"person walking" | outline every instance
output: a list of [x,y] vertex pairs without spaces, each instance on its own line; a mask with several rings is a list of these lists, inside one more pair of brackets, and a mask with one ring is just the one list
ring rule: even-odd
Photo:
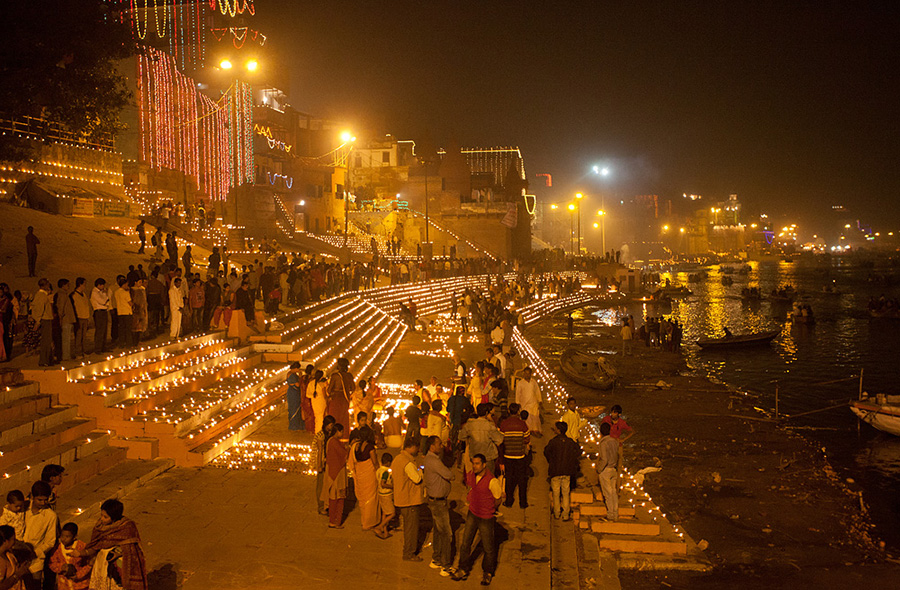
[[110,304],[110,297],[107,289],[106,282],[103,278],[98,278],[92,291],[90,300],[93,311],[94,327],[94,344],[93,353],[97,354],[109,351],[107,344]]
[[500,423],[499,430],[503,435],[503,457],[501,465],[501,470],[506,479],[505,492],[505,507],[511,507],[514,501],[515,491],[518,486],[519,493],[519,506],[523,509],[528,507],[527,494],[527,484],[528,456],[530,444],[530,434],[528,426],[519,416],[520,406],[516,403],[511,403],[508,408],[509,416]]
[[633,329],[629,324],[627,318],[623,321],[623,325],[620,332],[622,340],[622,355],[633,355]]
[[544,449],[544,455],[548,463],[548,475],[550,479],[553,515],[557,519],[561,518],[566,521],[570,520],[570,484],[578,472],[582,451],[577,442],[567,436],[568,423],[560,421],[554,425],[557,435],[548,442]]
[[443,444],[439,437],[433,435],[426,438],[426,447],[428,451],[424,460],[424,471],[423,475],[427,498],[428,507],[431,513],[433,524],[433,555],[430,565],[431,569],[440,569],[440,575],[444,577],[451,577],[455,571],[452,566],[452,558],[451,551],[453,543],[453,534],[450,522],[449,507],[449,495],[454,475],[441,459]]
[[517,381],[515,389],[515,402],[524,410],[528,413],[527,425],[532,436],[541,437],[540,406],[542,401],[541,392],[536,380],[533,377],[533,371],[530,367],[526,367],[522,372],[522,378]]
[[420,512],[421,507],[424,502],[423,475],[416,462],[419,446],[417,439],[407,439],[404,443],[404,447],[392,464],[392,470],[394,482],[394,505],[399,509],[403,523],[403,535],[404,539],[402,558],[407,561],[422,561],[421,557],[417,555]]
[[53,360],[52,341],[53,309],[51,298],[52,289],[49,280],[45,278],[41,278],[38,283],[39,289],[34,296],[32,303],[32,317],[36,325],[39,326],[40,334],[40,346],[39,366],[46,367],[51,365]]
[[169,290],[170,320],[170,338],[175,339],[179,337],[181,331],[182,319],[182,311],[184,307],[184,297],[181,288],[181,278],[176,277],[172,282],[172,285]]
[[600,486],[607,510],[606,520],[615,521],[618,517],[618,468],[619,442],[610,435],[611,427],[610,423],[601,423],[600,428],[601,437],[599,445],[599,456],[597,460],[596,467],[599,476]]
[[499,455],[498,447],[504,441],[504,437],[495,424],[488,416],[490,404],[479,404],[476,409],[477,418],[468,420],[461,428],[458,441],[466,443],[470,459],[476,454],[481,454],[487,464],[488,471],[493,474],[496,461]]
[[25,236],[27,260],[29,277],[36,277],[37,245],[41,243],[37,236],[35,235],[33,226],[28,226],[26,236]]
[[500,503],[502,492],[500,481],[489,472],[487,461],[483,454],[477,453],[472,458],[472,471],[467,474],[466,484],[469,489],[467,497],[468,509],[463,535],[459,551],[459,561],[457,570],[453,576],[454,580],[459,581],[467,579],[473,566],[474,558],[472,547],[476,533],[480,534],[484,556],[482,562],[483,576],[481,585],[488,586],[496,572],[497,562],[497,548],[495,544],[494,534],[496,522],[496,510]]
[[136,227],[135,229],[137,234],[140,241],[140,247],[138,251],[139,254],[143,254],[145,251],[146,241],[146,237],[145,220],[142,219]]
[[75,309],[70,296],[70,283],[68,279],[58,279],[58,289],[54,296],[54,300],[60,325],[61,333],[60,344],[61,342],[60,360],[65,361],[71,360],[72,356],[72,345],[74,330],[77,320]]

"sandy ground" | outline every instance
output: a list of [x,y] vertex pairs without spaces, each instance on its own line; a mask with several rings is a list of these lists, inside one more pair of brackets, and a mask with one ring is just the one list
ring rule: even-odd
[[[560,373],[563,381],[583,405],[620,403],[637,434],[626,445],[626,464],[634,469],[660,464],[662,471],[648,476],[644,486],[673,522],[683,526],[695,540],[709,542],[708,554],[715,567],[710,575],[619,571],[623,588],[774,588],[801,587],[842,588],[855,581],[883,587],[900,579],[900,566],[869,534],[870,525],[856,493],[834,474],[822,452],[799,436],[785,431],[753,407],[753,400],[696,376],[688,376],[681,354],[649,349],[638,343],[633,356],[612,356],[622,380],[613,392],[598,392],[575,385]],[[563,317],[547,319],[526,330],[526,336],[552,366],[558,369],[557,354],[569,345],[591,350],[621,350],[621,341],[612,327],[601,337],[578,336],[568,342]],[[661,380],[672,387],[656,387]]]

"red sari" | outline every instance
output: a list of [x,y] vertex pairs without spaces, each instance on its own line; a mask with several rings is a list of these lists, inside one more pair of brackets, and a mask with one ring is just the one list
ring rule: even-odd
[[[124,590],[147,590],[147,580],[144,556],[140,547],[140,538],[136,525],[131,519],[124,517],[108,525],[104,526],[98,524],[92,531],[91,539],[84,550],[91,556],[104,549],[119,547],[121,551],[121,558],[114,562],[119,571],[121,578],[121,584]],[[94,564],[98,568],[104,564]]]

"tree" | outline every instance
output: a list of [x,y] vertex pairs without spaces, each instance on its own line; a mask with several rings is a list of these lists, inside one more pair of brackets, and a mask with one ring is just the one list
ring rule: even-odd
[[[130,93],[125,84],[125,78],[117,70],[117,62],[133,54],[134,44],[127,26],[99,0],[41,0],[6,3],[0,26],[0,112],[6,117],[32,116],[63,125],[69,131],[90,141],[114,134],[121,128],[119,113],[130,101]],[[0,144],[0,159],[24,159],[29,151],[26,144],[5,141]]]

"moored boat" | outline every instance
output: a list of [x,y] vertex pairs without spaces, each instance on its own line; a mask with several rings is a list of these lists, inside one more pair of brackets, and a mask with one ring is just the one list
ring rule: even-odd
[[596,355],[591,355],[570,347],[563,352],[560,358],[561,369],[572,381],[589,388],[604,390],[612,389],[617,380],[617,374],[614,368],[608,361]]
[[696,341],[701,348],[707,349],[724,348],[733,348],[758,345],[768,344],[779,334],[779,330],[774,330],[757,333],[727,336],[720,338],[702,338]]
[[900,395],[890,395],[878,394],[873,398],[864,393],[860,400],[854,400],[850,402],[850,410],[863,421],[880,430],[900,437]]

